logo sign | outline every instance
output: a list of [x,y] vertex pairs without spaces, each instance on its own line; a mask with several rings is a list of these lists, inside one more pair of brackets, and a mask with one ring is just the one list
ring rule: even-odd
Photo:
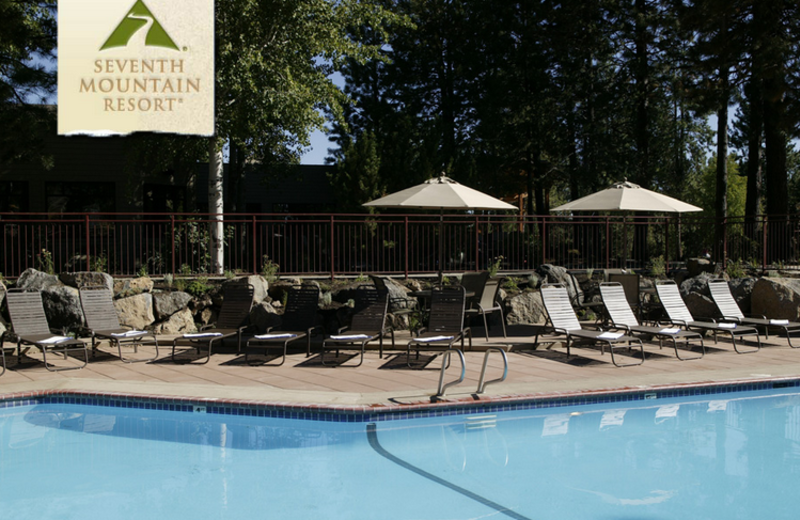
[[138,131],[165,132],[208,136],[214,134],[214,0],[59,0],[58,67],[58,134],[63,135],[81,134],[96,135],[126,134]]

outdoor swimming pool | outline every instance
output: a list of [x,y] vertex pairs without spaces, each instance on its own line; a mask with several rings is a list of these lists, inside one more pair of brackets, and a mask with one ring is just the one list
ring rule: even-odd
[[800,391],[797,387],[775,390],[517,411],[369,423],[327,422],[61,404],[41,404],[0,409],[0,518],[45,520],[59,518],[156,519],[472,519],[476,518],[559,519],[795,519],[800,471]]

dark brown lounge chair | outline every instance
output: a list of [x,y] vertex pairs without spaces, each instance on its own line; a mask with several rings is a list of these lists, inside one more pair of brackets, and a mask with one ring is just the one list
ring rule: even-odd
[[[126,363],[147,362],[157,359],[159,354],[157,337],[152,332],[135,330],[124,327],[120,324],[118,315],[113,303],[113,297],[111,291],[106,286],[88,286],[80,288],[80,299],[86,324],[85,332],[90,335],[92,342],[92,355],[94,356],[99,342],[106,339],[112,347],[116,346],[121,360]],[[142,340],[148,336],[152,338],[152,342],[155,346],[155,356],[141,359],[123,357],[122,345],[133,347],[134,353],[138,352],[138,348],[143,345]]]
[[265,334],[256,335],[248,340],[245,347],[245,358],[249,363],[249,356],[252,351],[263,351],[265,356],[269,349],[282,348],[282,357],[280,362],[269,366],[281,366],[285,361],[289,343],[306,338],[306,357],[310,356],[311,350],[311,337],[316,329],[320,328],[317,324],[317,318],[319,307],[319,289],[315,286],[308,286],[294,287],[289,289],[285,310],[281,318],[281,323],[279,327],[270,327]]
[[[22,358],[22,346],[35,346],[41,350],[45,367],[50,371],[58,371],[79,369],[85,367],[88,363],[88,352],[86,346],[86,342],[74,339],[52,332],[49,326],[44,309],[41,292],[37,291],[9,290],[6,296],[8,309],[16,339],[18,360]],[[47,358],[47,352],[59,352],[66,358],[69,352],[83,352],[84,358],[83,364],[79,366],[54,367],[49,364]],[[3,337],[0,341],[0,351],[3,351]],[[3,354],[3,364],[5,373],[5,358]]]
[[355,367],[360,366],[363,362],[365,347],[370,341],[379,340],[379,355],[382,359],[383,347],[383,339],[386,334],[390,333],[393,348],[395,344],[393,328],[386,326],[386,321],[388,302],[388,297],[386,293],[381,294],[376,290],[371,288],[359,288],[356,297],[357,310],[352,319],[350,326],[339,329],[336,335],[332,335],[323,341],[321,354],[322,364],[326,365],[324,355],[326,350],[335,350],[337,359],[340,351],[352,347],[358,347],[360,351],[360,362],[355,365],[346,365]]
[[243,332],[248,328],[246,324],[252,307],[254,294],[254,287],[249,284],[230,284],[224,288],[223,303],[216,324],[201,328],[198,333],[186,334],[173,339],[171,359],[175,362],[175,351],[177,346],[184,346],[196,349],[199,353],[204,347],[209,351],[204,363],[209,362],[214,346],[222,345],[225,339],[237,337],[237,351],[241,352]]
[[464,326],[466,291],[463,286],[454,287],[434,287],[431,293],[431,303],[428,327],[421,329],[419,335],[407,344],[407,365],[411,367],[410,353],[412,349],[416,351],[416,356],[418,359],[420,350],[451,349],[456,342],[460,341],[462,351],[464,347],[465,335],[469,341],[469,347],[472,348],[472,337],[470,328]]

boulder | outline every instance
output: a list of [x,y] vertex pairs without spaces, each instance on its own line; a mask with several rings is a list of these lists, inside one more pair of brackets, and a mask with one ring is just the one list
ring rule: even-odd
[[687,267],[688,273],[690,277],[696,277],[702,273],[713,273],[715,268],[715,264],[708,259],[704,258],[691,258],[687,260]]
[[787,319],[791,321],[797,321],[800,317],[798,310],[800,306],[800,280],[794,279],[763,277],[754,284],[752,292],[752,313],[756,315],[764,315],[771,319]]
[[153,293],[154,314],[157,320],[163,320],[176,313],[186,308],[192,298],[190,294],[180,291],[164,292],[162,291]]
[[194,317],[195,321],[205,326],[216,322],[218,315],[217,311],[210,307],[205,307],[201,311],[194,314],[195,318]]
[[538,273],[543,280],[543,283],[559,283],[565,285],[571,301],[575,301],[580,290],[574,277],[568,272],[566,268],[549,264],[539,266]]
[[264,333],[270,327],[275,327],[281,324],[281,317],[277,313],[271,303],[264,301],[254,306],[251,311],[249,319],[251,325],[254,325],[259,333]]
[[114,301],[114,305],[119,317],[121,324],[137,329],[142,330],[151,325],[155,320],[153,309],[153,298],[151,294],[147,293],[132,296],[119,299]]
[[708,281],[717,278],[712,274],[704,272],[695,277],[684,280],[680,285],[680,293],[688,309],[695,319],[700,320],[704,318],[715,318],[721,316],[711,296]]
[[62,329],[71,330],[75,330],[81,327],[84,321],[79,292],[77,289],[59,283],[58,285],[53,285],[45,287],[41,290],[43,303],[49,326],[53,329],[58,330]]
[[16,285],[17,288],[27,290],[35,290],[39,291],[46,287],[52,286],[61,284],[57,276],[45,273],[32,268],[28,268],[18,278]]
[[265,278],[259,275],[253,275],[231,280],[225,282],[222,287],[224,292],[225,287],[232,284],[249,284],[254,286],[254,304],[260,303],[263,301],[271,301],[269,295],[269,283]]
[[756,282],[756,278],[741,278],[739,279],[734,279],[729,281],[729,285],[732,294],[744,315],[748,315],[752,313],[752,293]]
[[540,291],[527,291],[519,294],[504,301],[506,322],[508,325],[525,324],[531,324],[542,325],[546,323],[547,317]]
[[184,308],[173,314],[165,321],[157,325],[154,329],[156,334],[179,334],[191,332],[197,330],[191,311],[187,308]]
[[153,280],[146,276],[132,279],[116,280],[114,284],[114,290],[115,294],[132,294],[147,293],[151,292],[154,286]]
[[51,328],[57,330],[63,329],[74,330],[80,327],[83,322],[83,317],[78,289],[67,286],[60,282],[57,276],[49,274],[30,268],[21,274],[17,281],[16,288],[27,290],[41,291],[44,309]]
[[101,272],[80,271],[82,272],[67,272],[59,274],[58,279],[66,285],[79,289],[88,286],[102,286],[106,287],[110,290],[114,290],[114,280],[109,274]]

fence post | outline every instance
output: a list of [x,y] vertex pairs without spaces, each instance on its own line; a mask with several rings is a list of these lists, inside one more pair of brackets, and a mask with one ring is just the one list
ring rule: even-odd
[[727,245],[728,241],[727,230],[727,217],[725,217],[722,222],[723,230],[723,242],[722,261],[723,265],[722,266],[722,271],[725,272],[727,271],[727,260],[728,254]]
[[610,269],[610,245],[611,241],[610,228],[610,221],[608,216],[605,217],[606,223],[606,238],[605,243],[606,255],[606,269]]
[[171,231],[171,248],[172,268],[172,272],[173,276],[176,272],[176,260],[175,237],[175,215],[171,213],[170,217]]
[[542,232],[541,240],[542,246],[542,265],[547,264],[546,255],[546,247],[547,227],[546,216],[541,216],[542,224],[541,228]]
[[405,279],[408,280],[409,274],[409,225],[408,216],[404,216],[404,233],[405,237],[404,254],[404,271]]
[[335,227],[334,222],[334,217],[333,213],[330,217],[330,268],[331,280],[333,281],[335,277],[335,268],[334,259],[335,255],[334,246],[334,231]]
[[252,248],[253,270],[253,274],[258,274],[257,257],[257,223],[256,216],[252,215]]
[[91,272],[90,263],[90,228],[89,215],[85,213],[85,234],[86,244],[85,248],[86,258],[86,270]]
[[480,270],[479,259],[479,217],[475,214],[475,265],[474,270],[479,271]]
[[768,219],[762,215],[762,272],[766,272],[767,268],[767,246],[768,224]]
[[664,246],[665,268],[665,273],[669,273],[669,231],[670,217],[666,216],[665,219],[665,233]]

